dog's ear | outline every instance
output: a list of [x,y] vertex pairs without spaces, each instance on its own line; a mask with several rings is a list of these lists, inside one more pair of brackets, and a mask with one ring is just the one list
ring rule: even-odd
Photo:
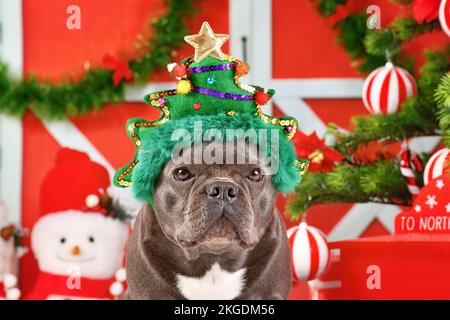
[[147,203],[142,206],[134,222],[133,227],[133,232],[131,237],[140,239],[141,240],[134,239],[130,240],[142,241],[146,238],[150,237],[151,233],[152,226],[157,223],[156,219],[155,214],[151,205]]
[[141,209],[142,213],[142,214],[146,216],[153,217],[155,214],[154,210],[151,204],[147,203],[146,204],[145,203]]
[[156,223],[155,211],[154,210],[152,205],[148,203],[147,203],[143,205],[140,211],[139,215],[141,222],[142,225],[145,225],[145,228],[150,228],[152,224]]

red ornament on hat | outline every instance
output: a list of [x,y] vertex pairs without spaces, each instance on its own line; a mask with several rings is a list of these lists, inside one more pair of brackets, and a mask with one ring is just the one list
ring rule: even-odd
[[96,211],[101,212],[100,208],[89,207],[87,204],[87,198],[95,196],[100,197],[102,192],[105,192],[110,185],[110,179],[107,170],[101,165],[90,160],[87,154],[67,148],[64,148],[59,151],[56,158],[55,165],[46,176],[41,186],[40,203],[40,209],[41,215],[68,210],[91,211]]
[[235,70],[236,74],[237,75],[242,76],[248,74],[249,70],[249,68],[247,64],[242,61],[238,60],[236,66]]
[[265,105],[270,99],[270,95],[265,92],[264,92],[260,90],[256,90],[255,93],[255,99],[257,104],[260,105]]
[[175,77],[178,78],[182,78],[186,76],[187,74],[187,70],[185,65],[181,64],[179,64],[174,67],[172,71]]

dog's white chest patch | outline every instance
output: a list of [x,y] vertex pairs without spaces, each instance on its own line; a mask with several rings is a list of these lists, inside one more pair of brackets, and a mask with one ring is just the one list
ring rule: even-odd
[[183,296],[188,299],[193,300],[224,300],[233,299],[240,295],[245,284],[245,276],[246,268],[240,269],[234,272],[229,272],[222,269],[218,263],[215,263],[210,270],[205,273],[205,275],[199,278],[190,277],[179,274],[176,274],[177,286]]

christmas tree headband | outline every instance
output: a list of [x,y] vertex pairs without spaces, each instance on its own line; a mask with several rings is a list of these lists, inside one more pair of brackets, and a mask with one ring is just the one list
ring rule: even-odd
[[296,159],[294,147],[290,141],[297,130],[297,121],[291,117],[274,117],[264,114],[261,109],[276,92],[272,89],[266,90],[260,87],[241,84],[239,78],[248,73],[248,67],[244,62],[223,53],[220,48],[227,39],[228,35],[214,34],[208,23],[204,22],[198,34],[186,36],[185,40],[195,48],[195,55],[184,60],[180,64],[175,63],[168,65],[168,70],[177,81],[176,89],[156,92],[146,95],[144,99],[147,103],[160,110],[162,114],[160,118],[154,121],[136,118],[127,121],[127,133],[134,143],[136,148],[133,160],[125,166],[118,170],[114,178],[115,185],[122,187],[132,186],[134,195],[141,200],[152,202],[154,185],[164,164],[171,158],[173,148],[180,142],[172,140],[172,133],[179,128],[194,132],[196,123],[201,122],[202,135],[190,135],[189,144],[200,142],[199,137],[205,141],[204,133],[211,129],[222,131],[224,138],[226,129],[255,130],[266,129],[270,139],[272,128],[278,133],[278,155],[270,155],[268,150],[268,156],[277,156],[279,167],[272,177],[275,190],[285,193],[292,191],[300,181],[308,165],[308,160]]

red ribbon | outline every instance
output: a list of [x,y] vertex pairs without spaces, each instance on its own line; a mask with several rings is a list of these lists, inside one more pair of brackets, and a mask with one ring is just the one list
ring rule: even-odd
[[117,87],[123,79],[126,80],[132,80],[133,78],[133,73],[129,67],[128,62],[124,59],[108,54],[106,54],[103,59],[103,62],[105,66],[114,71],[113,76],[113,83],[114,87]]
[[340,21],[346,18],[350,13],[344,5],[339,5],[338,7],[337,5],[336,11],[334,14],[328,17],[327,18],[327,22],[331,24],[332,25],[334,25]]
[[415,19],[417,23],[422,24],[424,20],[428,23],[436,19],[438,19],[439,15],[439,8],[441,0],[416,0],[413,5],[412,11]]

